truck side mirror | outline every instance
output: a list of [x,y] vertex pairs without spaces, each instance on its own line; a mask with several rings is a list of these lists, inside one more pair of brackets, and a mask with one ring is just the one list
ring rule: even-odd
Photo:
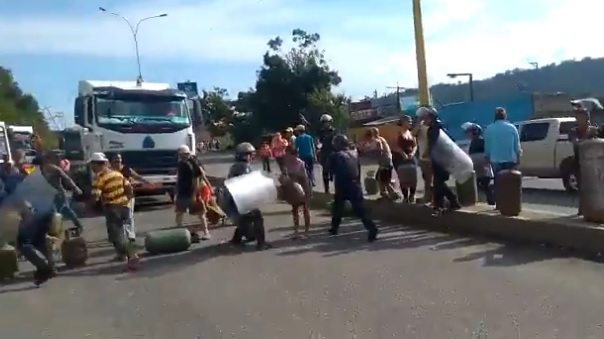
[[201,100],[199,99],[195,99],[191,100],[193,106],[191,110],[191,117],[193,125],[195,128],[199,127],[204,124],[203,123],[203,117],[201,105]]
[[74,123],[77,125],[84,127],[86,124],[86,97],[78,97],[75,99],[74,108]]

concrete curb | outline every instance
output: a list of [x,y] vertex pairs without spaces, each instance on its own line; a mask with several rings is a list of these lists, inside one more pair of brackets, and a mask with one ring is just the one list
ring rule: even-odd
[[[442,217],[432,217],[432,209],[422,205],[397,203],[389,201],[380,201],[367,199],[366,204],[374,218],[394,223],[414,226],[421,228],[450,233],[458,233],[491,237],[504,240],[526,243],[555,246],[577,251],[588,254],[597,255],[604,252],[604,229],[598,225],[576,221],[558,217],[533,220],[521,217],[509,217],[464,210],[454,212]],[[316,209],[328,209],[333,197],[324,193],[314,192],[312,206]],[[223,178],[213,177],[209,180],[218,185],[222,184]]]

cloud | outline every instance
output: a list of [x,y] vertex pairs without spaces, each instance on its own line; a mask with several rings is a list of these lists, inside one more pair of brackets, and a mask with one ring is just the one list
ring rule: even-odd
[[[220,64],[222,68],[232,64],[249,64],[252,69],[258,65],[268,39],[278,35],[287,36],[295,26],[319,33],[328,58],[344,79],[342,87],[346,92],[358,96],[399,83],[404,86],[414,87],[417,82],[413,27],[410,5],[390,0],[374,5],[363,2],[323,2],[308,0],[242,0],[189,2],[185,1],[152,0],[144,2],[135,1],[114,9],[130,18],[140,18],[164,12],[169,13],[169,17],[143,22],[138,37],[143,57],[173,61],[184,60]],[[424,0],[423,9],[429,75],[430,81],[448,81],[445,74],[449,72],[473,72],[477,78],[486,77],[507,69],[530,67],[528,61],[536,61],[543,65],[563,59],[604,56],[604,45],[600,41],[600,14],[604,8],[604,2],[593,0],[536,0],[530,3],[517,0],[499,1],[475,0]],[[133,53],[132,39],[124,22],[107,14],[93,12],[81,15],[45,13],[0,17],[0,53],[67,54],[132,58]]]

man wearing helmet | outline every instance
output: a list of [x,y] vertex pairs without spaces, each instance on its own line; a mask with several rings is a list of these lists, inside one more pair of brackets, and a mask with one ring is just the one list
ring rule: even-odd
[[[445,169],[432,158],[433,184],[433,196],[435,215],[440,215],[446,212],[459,209],[461,205],[457,196],[448,186],[447,182],[450,176],[446,169]],[[432,154],[432,149],[437,142],[441,132],[448,133],[438,118],[438,113],[436,109],[432,107],[420,107],[415,114],[422,119],[428,128],[427,135],[428,145],[428,154]],[[445,198],[449,204],[448,208],[445,208]]]
[[338,134],[333,137],[333,152],[328,162],[330,172],[334,177],[334,184],[335,190],[334,199],[332,207],[332,216],[331,227],[328,232],[334,236],[338,234],[346,201],[350,202],[353,212],[361,221],[368,232],[368,241],[372,242],[377,239],[378,231],[377,227],[373,220],[369,217],[364,205],[364,200],[361,179],[360,163],[356,151],[351,149],[349,139],[344,135]]
[[469,122],[462,124],[462,128],[470,141],[468,152],[473,162],[474,168],[476,174],[477,188],[485,193],[487,202],[490,205],[495,205],[494,193],[491,186],[491,182],[493,177],[493,172],[490,164],[484,160],[485,144],[482,134],[483,131],[481,126],[477,124]]
[[[250,241],[256,240],[258,250],[263,250],[269,247],[266,241],[265,236],[264,220],[261,211],[257,209],[240,216],[236,222],[236,227],[231,242],[232,244],[239,245],[243,245],[243,237],[245,237]],[[252,172],[250,163],[256,150],[251,143],[245,142],[237,145],[235,152],[235,162],[231,167],[228,174],[228,178],[240,176]]]
[[335,129],[333,126],[333,117],[327,114],[323,114],[320,118],[321,128],[318,135],[321,146],[319,157],[319,162],[322,167],[322,176],[324,187],[325,193],[329,194],[329,183],[332,179],[333,175],[329,171],[330,167],[328,163],[329,159],[331,155],[334,151],[333,143],[332,141],[335,135]]

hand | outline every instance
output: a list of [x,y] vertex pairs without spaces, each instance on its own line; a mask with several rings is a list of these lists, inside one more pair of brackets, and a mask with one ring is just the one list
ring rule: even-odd
[[78,187],[75,187],[73,191],[75,195],[83,195],[83,191]]

